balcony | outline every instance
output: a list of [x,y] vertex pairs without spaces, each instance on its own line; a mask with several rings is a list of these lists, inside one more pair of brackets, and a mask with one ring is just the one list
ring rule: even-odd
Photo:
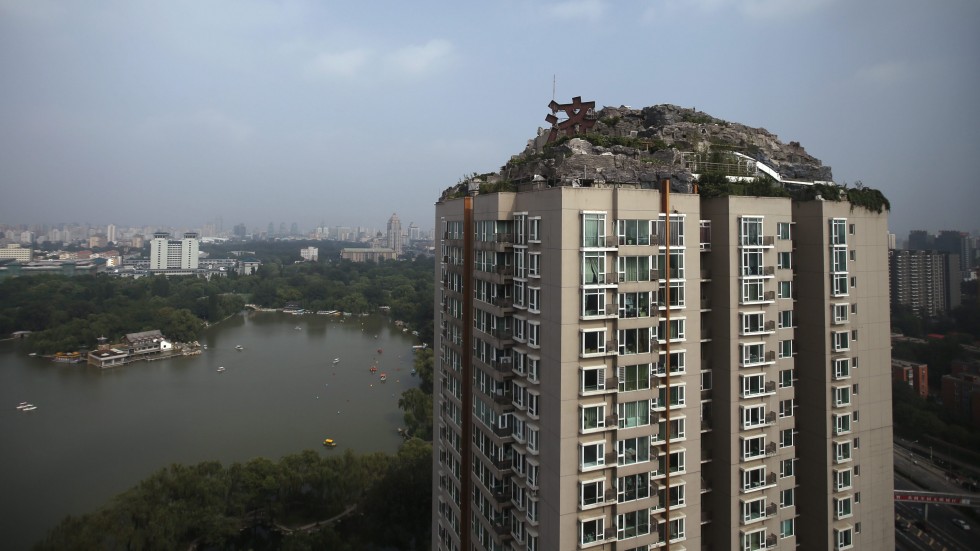
[[496,404],[503,405],[510,405],[513,399],[510,392],[504,392],[502,393],[497,393],[493,395],[493,400]]

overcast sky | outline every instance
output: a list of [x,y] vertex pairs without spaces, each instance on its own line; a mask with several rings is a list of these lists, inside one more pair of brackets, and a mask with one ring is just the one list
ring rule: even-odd
[[858,180],[882,190],[892,201],[891,228],[902,236],[912,229],[980,229],[980,3],[975,0],[610,0],[459,2],[330,2],[323,0],[78,0],[0,0],[0,224],[71,222],[126,225],[199,226],[222,217],[226,229],[239,222],[263,230],[268,223],[382,226],[392,212],[427,229],[433,226],[433,204],[439,193],[466,173],[496,170],[545,124],[554,76],[559,103],[578,95],[601,106],[676,104],[777,133],[783,142],[795,140],[830,167],[837,182]]

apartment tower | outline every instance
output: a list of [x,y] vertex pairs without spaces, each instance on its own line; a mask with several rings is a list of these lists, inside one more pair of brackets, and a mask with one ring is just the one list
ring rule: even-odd
[[442,257],[436,268],[436,370],[433,526],[433,549],[826,549],[893,548],[892,472],[886,216],[841,202],[770,197],[702,197],[696,193],[624,187],[530,186],[526,191],[468,195],[440,201],[435,209]]

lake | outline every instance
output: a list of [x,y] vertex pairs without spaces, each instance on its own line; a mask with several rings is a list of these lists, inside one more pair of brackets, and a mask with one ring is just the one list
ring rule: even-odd
[[[240,463],[259,456],[275,459],[311,448],[325,454],[338,454],[349,448],[357,452],[395,452],[401,441],[396,429],[402,425],[402,414],[397,405],[401,392],[420,383],[411,373],[415,340],[383,316],[341,318],[310,314],[298,316],[276,312],[253,312],[234,316],[204,331],[201,342],[209,347],[201,355],[146,362],[103,370],[81,364],[60,364],[28,356],[19,341],[0,342],[0,436],[0,533],[6,549],[27,549],[66,515],[90,512],[152,473],[172,463],[192,464],[206,460]],[[38,409],[27,413],[15,409],[22,400],[35,404]],[[339,445],[327,450],[320,445],[329,436]],[[379,373],[386,372],[389,380],[380,383]]]

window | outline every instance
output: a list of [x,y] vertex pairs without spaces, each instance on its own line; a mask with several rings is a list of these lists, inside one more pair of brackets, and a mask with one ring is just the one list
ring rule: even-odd
[[597,330],[587,330],[582,332],[582,348],[581,352],[582,356],[600,355],[606,353],[606,332],[604,328]]
[[619,293],[619,317],[624,319],[629,318],[638,318],[649,317],[651,314],[651,309],[652,301],[650,292],[635,292],[631,293]]
[[580,428],[582,432],[588,432],[603,429],[605,426],[605,404],[594,405],[584,406],[580,408],[581,418]]
[[629,428],[648,425],[650,421],[650,400],[639,400],[637,401],[627,402],[618,404],[617,409],[619,421],[619,428]]
[[796,459],[792,458],[790,459],[781,460],[779,464],[779,477],[782,478],[791,477],[795,476],[795,465]]
[[682,516],[681,518],[672,519],[669,523],[669,536],[671,542],[685,537],[685,532],[686,520]]
[[605,535],[604,530],[604,518],[600,517],[598,518],[580,521],[580,544],[585,545],[603,540]]
[[758,551],[766,548],[766,531],[764,528],[760,530],[748,533],[741,533],[740,535],[741,551]]
[[851,276],[850,279],[850,284],[851,288],[856,288],[857,284],[856,283],[856,276]]
[[794,415],[794,399],[789,399],[787,400],[781,400],[779,403],[779,417],[781,418],[790,417]]
[[848,296],[848,289],[847,274],[831,274],[832,284],[832,296]]
[[840,530],[835,530],[835,537],[837,546],[836,550],[850,549],[853,545],[853,536],[851,528],[845,528]]
[[836,491],[841,491],[849,489],[852,487],[852,472],[850,468],[836,471],[835,472]]
[[618,330],[618,354],[625,355],[645,353],[649,353],[651,344],[651,328],[637,328],[633,329]]
[[780,523],[780,538],[786,538],[791,537],[795,535],[795,518],[783,520]]
[[788,340],[783,340],[779,341],[779,358],[787,358],[792,357],[793,353],[793,345],[794,341],[792,339]]
[[531,252],[528,256],[529,263],[528,264],[528,275],[532,277],[540,277],[540,253],[536,252]]
[[851,517],[853,513],[852,506],[852,498],[848,495],[847,497],[837,498],[834,499],[835,502],[836,514],[835,518],[838,520]]
[[831,271],[834,273],[847,273],[847,248],[832,248],[832,262]]
[[595,442],[594,443],[582,444],[580,448],[580,466],[582,470],[587,470],[602,467],[605,461],[604,450],[605,442]]
[[617,483],[618,502],[621,503],[648,498],[650,494],[650,474],[645,472],[618,478]]
[[835,456],[835,462],[840,463],[850,461],[852,457],[851,445],[851,441],[844,441],[842,442],[834,442]]
[[701,379],[700,390],[704,391],[713,389],[713,378],[711,370],[705,370],[700,372],[701,374]]
[[605,238],[606,232],[605,217],[605,213],[587,213],[582,214],[583,226],[583,247],[606,247]]
[[617,233],[620,245],[650,245],[650,220],[617,220]]
[[849,223],[849,233],[850,235],[854,235],[856,232],[856,224],[851,223],[850,225]]
[[851,388],[848,386],[842,386],[838,387],[832,387],[832,393],[833,403],[834,407],[841,407],[850,405],[851,401]]
[[780,500],[779,504],[781,508],[789,507],[795,505],[795,488],[789,488],[780,491]]
[[835,431],[835,435],[839,435],[847,433],[851,431],[851,416],[848,412],[844,414],[834,414]]
[[750,406],[742,407],[742,423],[743,429],[748,429],[760,426],[766,422],[765,405],[758,405],[756,406]]
[[620,282],[640,282],[652,280],[651,265],[651,256],[621,256],[617,258],[617,269]]
[[858,330],[856,329],[852,329],[851,332],[851,340],[853,341],[857,341],[858,339]]
[[617,446],[618,466],[629,465],[649,461],[650,445],[649,436],[643,436],[641,437],[629,438],[617,441],[616,446]]
[[650,514],[648,509],[644,508],[639,510],[617,515],[617,521],[616,525],[618,529],[617,535],[620,540],[648,534],[650,531],[649,520],[650,522]]
[[535,313],[540,312],[540,288],[528,287],[528,310]]
[[604,289],[598,288],[587,288],[583,290],[583,297],[582,316],[587,317],[602,316],[606,314],[606,293]]
[[742,376],[742,397],[752,397],[766,392],[765,376],[761,374],[756,375]]
[[792,269],[792,252],[779,252],[777,256],[777,267],[781,269]]
[[793,298],[792,293],[792,281],[779,281],[778,284],[778,297],[782,299],[789,299]]
[[538,322],[530,322],[529,320],[527,330],[528,328],[528,339],[527,344],[531,347],[536,348],[540,348],[539,334],[540,336],[540,326]]
[[788,388],[794,386],[794,369],[787,369],[779,371],[779,388]]
[[[686,318],[673,318],[670,320],[669,331],[669,338],[671,342],[685,340]],[[666,342],[668,335],[667,319],[661,319],[658,324],[658,328],[657,337],[659,341]]]
[[794,444],[794,429],[788,428],[780,431],[780,438],[779,447],[781,448],[792,447]]
[[760,333],[765,330],[764,313],[760,312],[753,312],[749,313],[744,313],[741,315],[742,321],[742,334],[749,334]]
[[793,310],[785,310],[779,312],[779,316],[778,321],[779,328],[793,328]]
[[[684,266],[685,257],[683,252],[671,252],[669,259],[670,263],[669,278],[672,279],[683,278],[685,273]],[[667,279],[666,263],[667,259],[665,254],[658,254],[656,267],[660,270],[657,275],[659,279]]]
[[583,481],[580,486],[580,506],[584,508],[602,503],[604,499],[604,479]]
[[763,246],[763,217],[742,216],[740,222],[740,244],[743,246]]
[[585,394],[593,392],[600,392],[605,390],[605,367],[599,367],[597,368],[583,368],[581,372],[581,393]]
[[756,278],[751,279],[746,279],[742,281],[741,301],[743,304],[761,302],[766,300],[764,292],[764,279]]
[[746,469],[742,471],[742,487],[743,491],[747,491],[755,489],[765,485],[766,483],[766,466],[761,466],[750,469]]
[[855,261],[856,259],[856,251],[855,249],[851,249],[850,251],[849,249],[849,258],[851,261]]
[[791,223],[785,222],[778,222],[777,225],[777,238],[781,240],[788,240],[792,239]]
[[763,254],[761,249],[748,249],[742,251],[741,260],[741,276],[754,276],[759,277],[764,275],[763,258]]
[[834,352],[847,351],[849,348],[850,333],[846,331],[836,332],[832,333],[832,344]]
[[650,378],[651,364],[639,364],[637,365],[623,366],[618,368],[618,377],[619,391],[622,392],[650,389]]
[[583,275],[583,285],[601,285],[606,283],[606,253],[599,251],[586,251],[582,253],[583,263],[582,262]]
[[843,303],[841,304],[834,304],[833,307],[834,319],[834,323],[837,324],[846,323],[848,320],[848,303]]
[[850,310],[852,315],[857,314],[857,304],[852,302]]
[[540,235],[541,217],[533,217],[528,219],[528,242],[540,242],[541,237]]
[[750,344],[744,344],[740,345],[741,353],[741,367],[761,364],[766,362],[765,349],[764,343],[754,343]]
[[765,512],[767,500],[764,496],[760,498],[749,501],[742,502],[742,509],[743,523],[747,524],[765,517]]
[[763,435],[742,439],[742,450],[743,460],[747,460],[759,457],[765,455],[765,436]]
[[846,219],[830,219],[831,231],[831,245],[838,245],[842,246],[847,244],[846,233]]

